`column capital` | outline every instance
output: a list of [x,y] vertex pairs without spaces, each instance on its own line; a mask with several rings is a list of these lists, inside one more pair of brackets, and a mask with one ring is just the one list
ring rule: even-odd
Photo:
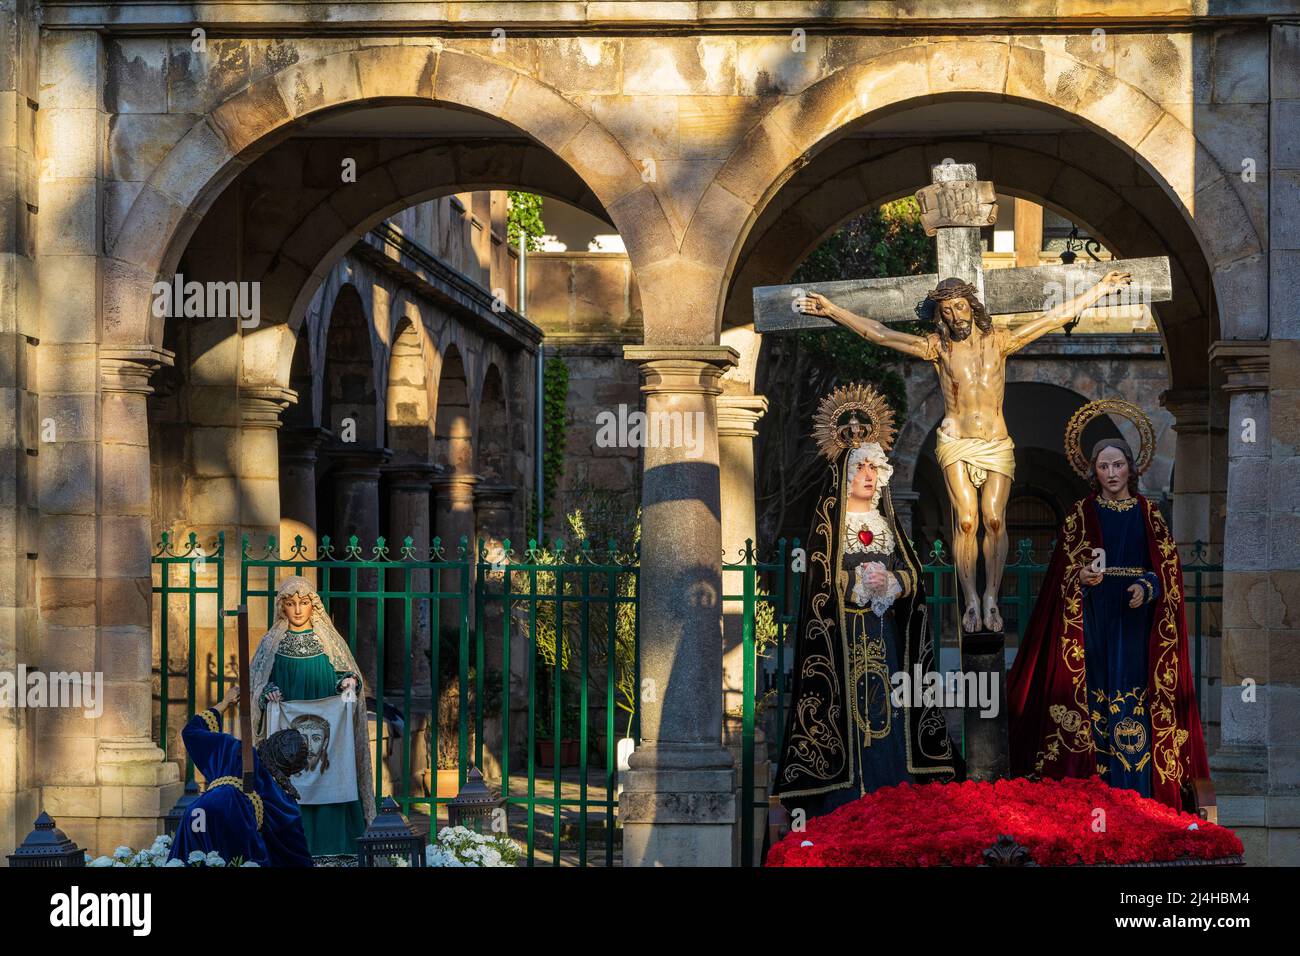
[[[462,473],[449,473],[440,471],[432,478],[432,483],[435,489],[452,492],[461,491],[467,494],[472,494],[475,488],[480,482],[478,475]],[[443,466],[434,466],[440,468]]]
[[326,451],[335,475],[345,477],[378,480],[382,466],[388,461],[391,455],[391,450],[386,448],[353,448],[335,445],[330,447]]
[[153,346],[134,347],[101,347],[99,351],[100,383],[103,391],[149,395],[155,390],[148,382],[157,368],[173,366],[175,355],[171,351]]
[[485,482],[480,480],[475,486],[473,492],[476,502],[482,502],[493,504],[509,501],[517,490],[514,485],[496,482]]
[[390,490],[417,493],[428,493],[438,472],[438,467],[430,463],[410,462],[397,462],[384,465],[381,469],[383,477],[388,480]]
[[676,346],[626,345],[624,349],[624,359],[639,364],[643,382],[641,389],[646,394],[661,392],[671,393],[696,392],[717,395],[721,394],[720,378],[725,371],[738,365],[739,353],[731,346]]
[[1256,391],[1266,391],[1268,387],[1270,346],[1268,341],[1248,340],[1221,340],[1213,343],[1209,349],[1209,356],[1212,362],[1220,368],[1226,379],[1223,390],[1230,393]]
[[718,432],[720,437],[743,437],[754,438],[758,434],[756,428],[757,423],[766,413],[768,406],[767,397],[759,395],[741,395],[723,394],[717,398]]
[[1210,410],[1209,395],[1205,390],[1193,389],[1167,389],[1159,394],[1159,404],[1174,416],[1174,421],[1171,427],[1177,432],[1184,432],[1193,434],[1207,432],[1210,427]]
[[286,462],[308,465],[316,463],[318,457],[317,453],[323,443],[333,437],[333,433],[328,429],[317,427],[293,427],[282,430],[279,439],[279,444],[281,459]]
[[244,427],[278,429],[282,426],[281,413],[298,400],[297,392],[291,389],[279,386],[239,386],[239,409],[241,423]]

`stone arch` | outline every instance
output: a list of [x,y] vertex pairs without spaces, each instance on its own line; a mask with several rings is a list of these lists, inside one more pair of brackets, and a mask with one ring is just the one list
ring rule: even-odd
[[510,424],[502,373],[496,363],[489,363],[484,374],[478,400],[475,404],[478,412],[475,432],[477,436],[474,446],[477,458],[475,470],[483,482],[498,484],[507,480],[510,473],[507,457],[510,452],[509,432]]
[[454,344],[449,344],[443,353],[438,376],[434,437],[434,463],[445,469],[450,474],[472,474],[474,470],[472,437],[471,388],[461,350]]
[[[753,322],[748,290],[755,285],[785,283],[800,262],[846,219],[866,209],[911,193],[929,174],[929,165],[948,155],[974,162],[1008,194],[1033,200],[1083,225],[1121,256],[1169,255],[1175,298],[1154,307],[1165,342],[1172,387],[1205,387],[1204,349],[1221,334],[1208,271],[1191,228],[1154,194],[1155,186],[1132,185],[1122,194],[1103,180],[1105,166],[1133,165],[1132,158],[1117,148],[1095,150],[1089,162],[1070,162],[1068,151],[1006,137],[997,141],[949,139],[881,141],[843,140],[829,147],[811,164],[794,175],[756,222],[734,272],[723,321],[724,331]],[[1185,329],[1197,331],[1197,335],[1175,335]]]
[[418,313],[413,308],[398,318],[389,353],[385,393],[387,446],[393,450],[395,461],[426,463],[429,459],[431,448],[431,421],[429,395],[428,359],[426,353],[426,336]]
[[[144,184],[108,246],[111,263],[105,295],[114,320],[107,324],[109,341],[130,343],[161,342],[161,330],[148,309],[149,291],[156,276],[170,275],[208,208],[228,185],[261,155],[322,112],[337,108],[361,108],[374,103],[418,102],[451,106],[495,116],[522,131],[546,148],[548,163],[537,172],[566,165],[583,181],[623,237],[635,267],[664,257],[673,233],[659,201],[620,142],[597,121],[550,86],[507,65],[443,47],[440,40],[381,46],[339,52],[287,65],[236,91],[204,115],[174,146]],[[405,201],[373,199],[366,217],[377,221],[400,208],[431,197],[427,192]],[[485,182],[455,182],[456,189],[492,187],[496,179]]]
[[322,423],[335,434],[335,440],[347,443],[349,433],[357,447],[378,447],[383,440],[379,395],[376,379],[374,327],[357,287],[349,283],[342,286],[334,300],[323,328]]
[[[714,179],[700,207],[719,189],[732,198],[715,197],[710,217],[695,216],[684,239],[684,248],[707,248],[711,261],[730,275],[756,217],[795,172],[865,117],[877,118],[946,96],[1017,103],[1066,115],[1129,151],[1157,182],[1181,217],[1192,227],[1214,277],[1217,298],[1223,314],[1239,324],[1226,334],[1258,337],[1255,323],[1268,316],[1258,283],[1264,268],[1263,244],[1250,215],[1216,159],[1179,118],[1113,72],[1072,56],[1063,42],[1052,47],[1037,38],[1038,47],[996,40],[964,39],[901,48],[856,61],[779,103],[749,132]],[[715,330],[719,329],[725,304],[725,288],[715,304]],[[1199,208],[1207,211],[1199,222],[1192,211]],[[1190,158],[1184,169],[1176,164]]]
[[284,426],[292,428],[310,428],[318,426],[321,418],[319,398],[316,394],[316,383],[324,377],[316,373],[311,340],[313,329],[305,322],[296,336],[291,362],[289,386],[297,396],[296,402],[288,407],[282,415]]

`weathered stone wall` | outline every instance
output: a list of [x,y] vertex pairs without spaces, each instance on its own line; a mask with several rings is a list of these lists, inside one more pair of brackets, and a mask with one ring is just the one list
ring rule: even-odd
[[[36,136],[36,105],[38,101],[38,30],[28,0],[6,0],[0,4],[0,32],[6,39],[0,46],[0,670],[11,671],[21,662],[31,660],[39,639],[33,554],[37,549],[37,454],[40,448],[39,380],[36,360],[38,280],[35,261],[35,213],[39,167]],[[38,811],[34,754],[34,714],[13,708],[0,709],[0,857],[27,833]],[[93,391],[95,374],[93,349],[61,347],[70,374],[78,369],[83,387]],[[84,613],[84,589],[80,600],[67,595],[49,610],[57,616]]]

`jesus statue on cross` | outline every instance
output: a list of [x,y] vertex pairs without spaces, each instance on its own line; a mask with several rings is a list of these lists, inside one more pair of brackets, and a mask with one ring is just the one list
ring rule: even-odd
[[[936,435],[936,452],[952,506],[954,565],[964,601],[962,628],[967,633],[1004,630],[997,602],[1009,543],[1005,517],[1014,474],[1014,446],[1003,414],[1007,358],[1047,333],[1063,327],[1113,293],[1123,290],[1125,303],[1168,301],[1172,295],[1168,259],[1159,257],[1103,262],[1047,264],[1033,267],[983,270],[980,229],[997,221],[994,184],[975,179],[975,166],[947,161],[931,168],[932,184],[916,192],[923,227],[936,238],[938,274],[850,280],[794,286],[770,286],[754,288],[755,332],[769,333],[842,324],[872,342],[934,364],[946,407]],[[917,319],[933,320],[934,331],[918,336],[888,327],[890,323]],[[991,315],[1037,312],[1039,316],[1016,327],[994,325]],[[980,519],[984,530],[985,587],[982,602],[977,587]]]
[[[936,453],[954,509],[954,563],[965,600],[964,631],[1004,630],[997,601],[1009,543],[1004,517],[1014,477],[1014,446],[1003,415],[1006,358],[1045,334],[1063,327],[1087,308],[1132,280],[1130,273],[1114,269],[1088,290],[1015,329],[995,328],[973,285],[956,278],[944,279],[926,298],[934,308],[935,331],[923,336],[905,333],[841,308],[817,292],[799,298],[795,304],[801,313],[833,319],[874,343],[932,363],[939,377],[946,413],[936,435]],[[982,605],[976,587],[978,517],[983,520],[986,579]]]

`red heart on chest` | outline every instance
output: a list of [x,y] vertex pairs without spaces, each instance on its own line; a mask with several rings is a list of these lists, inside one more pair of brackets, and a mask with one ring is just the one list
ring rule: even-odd
[[869,546],[874,539],[874,536],[870,530],[863,528],[858,531],[857,537],[863,546]]

